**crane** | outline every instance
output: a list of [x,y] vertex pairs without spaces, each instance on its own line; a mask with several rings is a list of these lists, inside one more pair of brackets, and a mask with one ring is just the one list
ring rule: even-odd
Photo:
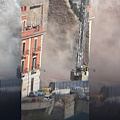
[[81,0],[81,4],[79,8],[79,30],[77,44],[77,49],[76,64],[76,70],[71,69],[73,70],[71,71],[71,75],[70,79],[73,81],[74,80],[82,80],[82,71],[86,69],[83,69],[83,58],[84,44],[85,40],[84,39],[85,30],[86,20],[86,9],[88,0]]

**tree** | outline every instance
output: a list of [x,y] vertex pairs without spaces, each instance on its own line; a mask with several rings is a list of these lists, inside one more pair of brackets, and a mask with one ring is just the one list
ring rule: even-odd
[[79,9],[78,9],[76,4],[73,3],[73,0],[69,0],[69,2],[71,6],[71,8],[76,15],[78,18],[79,16]]

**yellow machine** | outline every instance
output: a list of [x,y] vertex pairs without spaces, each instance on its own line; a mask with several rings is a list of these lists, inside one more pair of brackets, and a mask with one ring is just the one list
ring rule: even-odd
[[51,89],[52,88],[41,88],[47,92],[45,93],[50,93]]
[[92,95],[91,98],[95,100],[100,101],[103,96],[101,95]]

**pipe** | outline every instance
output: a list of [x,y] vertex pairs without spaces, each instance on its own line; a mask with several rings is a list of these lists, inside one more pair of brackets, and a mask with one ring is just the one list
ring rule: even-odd
[[88,65],[85,60],[85,43],[84,46],[84,57],[83,61],[86,66]]

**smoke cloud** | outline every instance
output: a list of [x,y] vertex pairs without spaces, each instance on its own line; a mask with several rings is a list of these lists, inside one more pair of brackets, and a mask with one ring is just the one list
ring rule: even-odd
[[17,4],[15,0],[1,0],[0,3],[0,78],[11,78],[16,77],[16,71],[18,66],[20,66],[21,55],[20,51],[21,51],[20,47],[21,45],[20,46],[21,37],[20,39],[21,33],[21,29],[20,16],[21,18],[20,8],[18,4]]
[[95,19],[93,19],[92,24],[92,34],[91,47],[90,64],[91,68],[95,68],[96,72],[92,72],[92,69],[90,72],[90,88],[91,92],[99,92],[101,87],[105,85],[120,85],[120,63],[119,65],[120,57],[119,53],[120,47],[120,31],[119,27],[120,21],[120,1],[118,0],[91,0],[90,3],[92,10],[93,11],[92,16],[95,16]]
[[42,68],[46,70],[46,72],[41,71],[41,77],[42,85],[44,86],[48,86],[50,82],[55,81],[65,81],[70,80],[70,71],[75,68],[75,51],[74,47],[76,46],[75,43],[75,38],[78,37],[78,20],[70,8],[68,1],[64,0],[59,0],[59,2],[58,4],[58,0],[50,0],[48,18],[48,27],[47,32],[48,33],[44,34],[43,48],[42,61]]

